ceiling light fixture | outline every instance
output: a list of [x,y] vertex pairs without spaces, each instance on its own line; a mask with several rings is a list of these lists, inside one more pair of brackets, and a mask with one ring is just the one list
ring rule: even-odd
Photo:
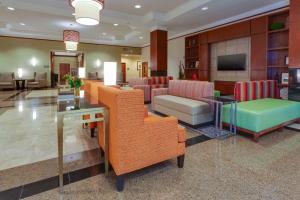
[[143,6],[137,4],[138,5],[133,6],[137,9],[139,9]]
[[108,34],[105,32],[103,32],[102,35],[106,36]]
[[95,25],[99,24],[100,20],[100,11],[103,9],[104,5],[104,0],[69,0],[71,5],[75,8],[75,16],[76,22],[80,23],[78,24],[89,25]]
[[77,14],[73,13],[71,14],[74,16]]
[[112,25],[117,26],[120,25],[116,23]]
[[77,51],[77,46],[79,42],[79,38],[80,36],[78,31],[70,30],[64,30],[63,35],[63,39],[65,43],[66,46],[66,50],[69,51]]
[[208,7],[202,7],[202,9],[203,11],[208,10]]
[[144,38],[141,36],[138,38],[142,40]]
[[12,7],[7,7],[8,10],[14,11],[16,9]]
[[27,24],[23,23],[20,23],[21,26],[25,26]]

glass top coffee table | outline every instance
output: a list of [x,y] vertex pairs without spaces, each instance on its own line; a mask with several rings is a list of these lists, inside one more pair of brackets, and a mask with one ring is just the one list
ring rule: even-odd
[[[58,154],[58,161],[59,183],[59,189],[60,193],[63,193],[63,146],[64,124],[64,117],[72,117],[76,122],[85,124],[86,123],[97,122],[104,121],[104,144],[105,148],[104,152],[105,168],[105,174],[108,175],[108,169],[109,165],[108,158],[109,152],[108,154],[109,147],[108,149],[109,133],[109,112],[107,107],[101,104],[90,104],[87,100],[83,94],[80,98],[80,103],[79,107],[74,107],[74,95],[66,94],[59,93],[57,101],[57,132]],[[89,116],[88,120],[82,116]]]

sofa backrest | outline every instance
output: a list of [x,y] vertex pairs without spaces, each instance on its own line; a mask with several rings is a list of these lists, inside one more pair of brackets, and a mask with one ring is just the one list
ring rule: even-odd
[[128,82],[131,87],[138,85],[148,85],[148,78],[131,78]]
[[47,78],[47,73],[46,72],[44,73],[36,73],[35,71],[34,76],[34,78],[36,81],[41,80],[46,80]]
[[149,80],[148,84],[151,85],[168,85],[170,80],[173,80],[173,77],[171,76],[159,76],[155,77],[150,77]]
[[98,72],[89,72],[88,75],[88,79],[91,80],[97,80],[98,78]]
[[214,84],[210,82],[204,81],[199,81],[179,80],[171,80],[169,83],[169,87],[168,94],[170,95],[183,97],[196,100],[200,100],[204,97],[213,96],[214,94]]
[[0,81],[7,82],[13,81],[14,79],[14,73],[0,73]]
[[234,95],[236,100],[241,102],[243,101],[247,101],[259,99],[268,98],[278,98],[279,95],[278,84],[276,80],[259,80],[261,81],[257,81],[237,82],[235,85]]

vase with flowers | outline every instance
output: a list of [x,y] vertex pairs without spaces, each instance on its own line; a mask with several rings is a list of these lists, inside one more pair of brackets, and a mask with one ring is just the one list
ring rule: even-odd
[[69,84],[70,87],[74,89],[74,105],[75,109],[78,109],[80,106],[80,89],[84,84],[82,80],[76,76],[74,76],[74,77],[69,74],[68,74],[64,76],[64,78],[67,84]]

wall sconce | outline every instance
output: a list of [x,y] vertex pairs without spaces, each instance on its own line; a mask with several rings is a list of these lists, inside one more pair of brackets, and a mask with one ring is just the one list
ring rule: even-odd
[[22,68],[18,68],[18,78],[20,78],[20,80],[23,76],[23,72]]
[[33,67],[37,67],[36,66],[38,62],[36,58],[34,57],[33,57],[30,62]]
[[115,62],[104,62],[104,85],[110,86],[112,85],[116,85],[117,73],[117,63]]
[[78,77],[81,78],[85,78],[86,76],[86,69],[83,67],[79,67],[78,70]]
[[97,59],[96,62],[96,68],[99,68],[101,66],[101,62],[100,59]]

